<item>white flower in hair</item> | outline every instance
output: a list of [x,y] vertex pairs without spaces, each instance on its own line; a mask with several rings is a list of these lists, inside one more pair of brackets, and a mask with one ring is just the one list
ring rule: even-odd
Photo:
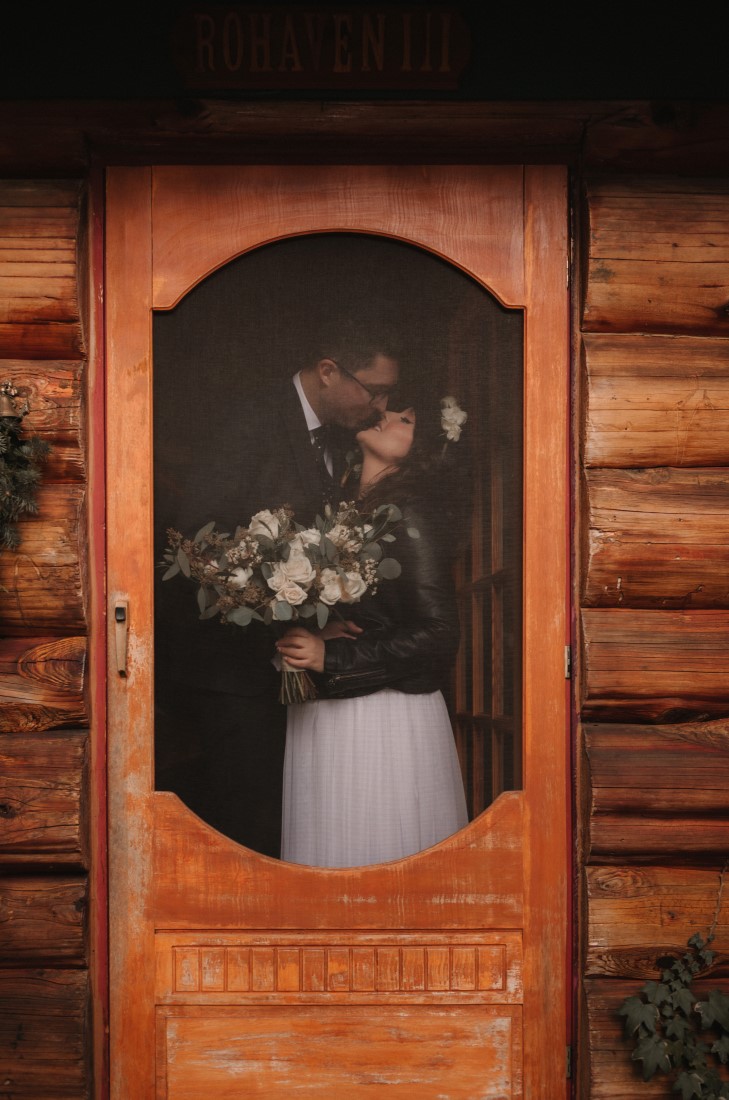
[[467,419],[467,413],[460,408],[456,398],[452,396],[447,396],[441,399],[441,425],[446,435],[448,441],[457,442],[460,437],[463,425]]

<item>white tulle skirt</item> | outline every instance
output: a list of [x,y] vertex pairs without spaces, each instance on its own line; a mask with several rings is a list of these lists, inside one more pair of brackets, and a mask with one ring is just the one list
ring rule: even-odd
[[449,717],[441,692],[413,695],[388,689],[360,698],[317,701],[289,706],[283,784],[282,859],[290,862],[326,867],[356,866],[393,860],[421,851],[462,828],[468,820],[462,779]]

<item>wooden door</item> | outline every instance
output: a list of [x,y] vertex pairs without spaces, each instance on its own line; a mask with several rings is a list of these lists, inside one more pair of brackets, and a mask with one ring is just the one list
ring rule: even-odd
[[[109,172],[107,244],[109,706],[112,1044],[113,1100],[229,1100],[243,1096],[377,1096],[495,1100],[508,1097],[554,1100],[567,1094],[565,1047],[568,1040],[568,726],[564,661],[567,589],[567,408],[568,398],[566,173],[555,167],[287,167],[114,168]],[[390,864],[343,870],[310,869],[259,856],[206,826],[173,794],[153,791],[151,313],[172,306],[202,278],[245,250],[291,235],[336,230],[384,234],[433,252],[465,271],[508,306],[524,308],[525,344],[522,790],[504,792],[464,830],[424,853]],[[127,675],[117,673],[115,608],[128,603]]]

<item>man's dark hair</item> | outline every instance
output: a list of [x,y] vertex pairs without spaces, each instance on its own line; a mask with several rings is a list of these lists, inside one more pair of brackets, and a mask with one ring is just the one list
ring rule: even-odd
[[324,358],[330,358],[352,373],[366,369],[378,354],[397,360],[401,359],[401,344],[398,332],[391,322],[377,315],[363,314],[336,318],[322,327],[316,335],[309,361],[310,366]]

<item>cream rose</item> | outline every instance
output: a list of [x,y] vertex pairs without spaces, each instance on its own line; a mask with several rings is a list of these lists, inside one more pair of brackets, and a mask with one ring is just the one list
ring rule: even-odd
[[358,601],[368,588],[359,572],[355,571],[347,571],[344,575],[339,577],[340,585],[342,589],[342,602],[349,603]]
[[291,580],[286,580],[284,583],[276,592],[277,599],[287,602],[292,606],[297,606],[303,603],[307,597],[307,591]]
[[340,577],[334,569],[323,569],[321,575],[322,588],[320,594],[320,601],[330,606],[340,601],[341,596]]
[[249,525],[249,531],[254,537],[260,535],[269,538],[274,539],[278,537],[280,529],[279,521],[277,517],[273,515],[271,511],[266,509],[258,512],[252,518]]

